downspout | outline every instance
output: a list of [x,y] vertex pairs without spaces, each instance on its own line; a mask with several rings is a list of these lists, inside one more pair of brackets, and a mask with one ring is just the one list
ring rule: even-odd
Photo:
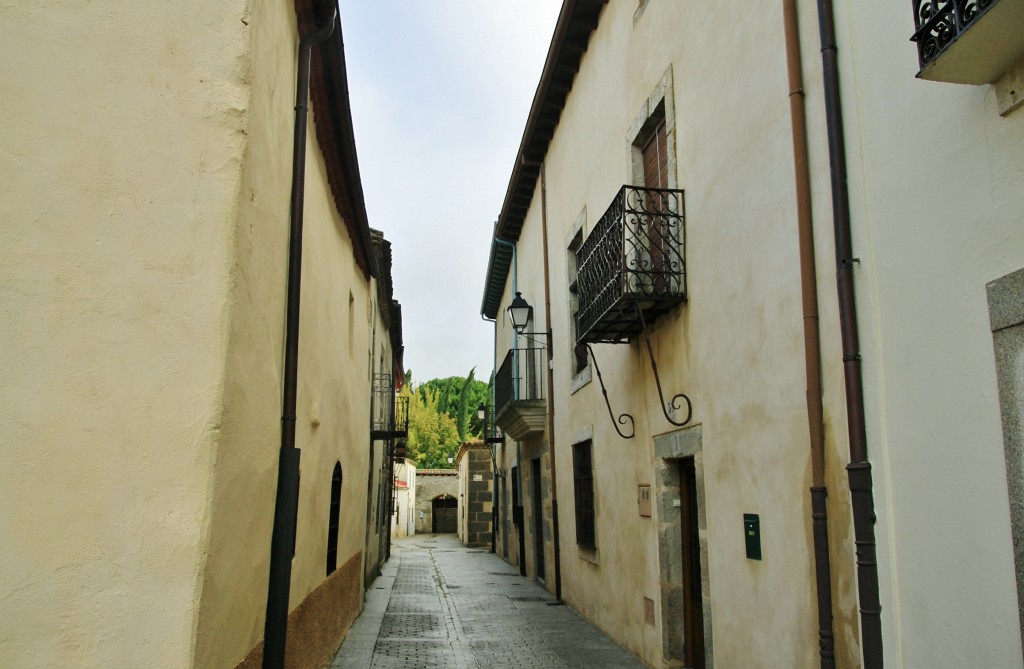
[[848,471],[856,548],[859,601],[864,669],[877,669],[883,667],[880,596],[874,527],[875,520],[871,466],[867,458],[866,427],[854,281],[852,244],[843,124],[842,118],[834,16],[832,0],[818,0],[818,8],[833,207],[838,299],[843,355],[850,456]]
[[338,9],[332,8],[330,18],[324,25],[301,38],[299,43],[294,132],[287,290],[281,445],[272,537],[262,665],[264,669],[279,669],[284,666],[287,635],[292,557],[294,552],[299,486],[300,451],[295,445],[302,245],[305,157],[311,50],[314,44],[324,41],[335,31]]
[[[490,443],[492,459],[492,538],[490,552],[496,554],[496,540],[498,517],[497,509],[498,503],[498,484],[496,443]],[[492,351],[493,355],[492,366],[491,391],[490,406],[484,416],[489,416],[492,426],[495,416],[491,413],[496,411],[495,400],[495,393],[497,330],[497,319],[491,319],[481,314],[482,320],[493,324],[493,338]],[[483,427],[483,437],[485,445],[488,444],[487,422]]]
[[[395,436],[390,436],[387,442],[386,450],[388,461],[388,477],[387,488],[388,492],[387,523],[384,558],[385,563],[391,556],[392,526],[394,515],[395,490],[394,483],[395,469],[394,465],[395,445]],[[395,381],[392,376],[389,392],[390,398],[390,428],[393,434],[396,427]],[[396,355],[391,341],[391,371],[394,375],[395,369]],[[391,319],[392,328],[395,320]]]
[[824,478],[825,469],[823,407],[822,401],[820,340],[813,233],[813,224],[800,42],[795,0],[782,0],[784,23],[795,176],[805,359],[806,393],[812,478],[811,501],[820,663],[821,669],[835,668],[827,505],[827,491]]
[[543,265],[544,269],[545,317],[547,349],[547,432],[549,448],[551,489],[553,545],[555,576],[555,596],[557,601],[561,601],[560,546],[557,492],[557,474],[555,454],[554,410],[553,349],[551,322],[551,293],[550,288],[546,189],[546,163],[540,165]]
[[[523,494],[522,478],[521,451],[520,442],[516,440],[515,445],[516,467],[517,476],[516,485],[519,497],[513,511],[518,522],[516,522],[519,552],[519,569],[521,575],[526,576],[524,531],[523,524],[522,502]],[[512,250],[513,269],[512,274],[513,284],[512,288],[513,294],[517,291],[518,261],[516,244],[494,235],[495,242],[504,245]],[[495,350],[495,366],[496,364],[496,348]]]

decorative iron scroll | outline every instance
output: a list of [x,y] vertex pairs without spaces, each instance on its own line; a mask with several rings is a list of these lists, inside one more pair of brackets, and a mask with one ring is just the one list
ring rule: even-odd
[[576,293],[579,306],[576,317],[578,338],[581,343],[623,341],[636,332],[636,320],[624,321],[616,320],[615,311],[626,300],[637,300],[659,313],[673,304],[685,300],[685,236],[683,191],[623,186],[577,253]]
[[[597,374],[600,386],[614,427],[619,436],[625,439],[632,439],[635,435],[635,424],[632,415],[625,413],[616,418],[610,404],[607,391],[593,350],[589,344],[585,345],[594,363],[594,367]],[[619,428],[619,425],[626,425],[628,420],[630,431],[628,435],[623,433]]]
[[[637,312],[643,326],[643,330],[648,352],[656,382],[660,403],[664,416],[670,423],[679,427],[685,426],[692,418],[692,404],[687,395],[680,393],[674,395],[669,403],[665,402],[664,396],[650,338],[642,310],[637,304]],[[683,407],[677,404],[680,400],[684,401],[686,406],[685,420],[677,421],[672,416]]]
[[950,44],[972,25],[974,21],[999,0],[913,0],[915,24],[915,32],[911,38],[918,45],[919,62],[922,69],[929,64]]

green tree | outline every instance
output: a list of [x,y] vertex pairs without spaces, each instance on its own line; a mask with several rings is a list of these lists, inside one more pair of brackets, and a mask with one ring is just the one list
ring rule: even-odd
[[448,457],[455,457],[461,442],[455,420],[445,413],[438,410],[438,392],[428,388],[417,389],[410,384],[403,386],[401,394],[409,398],[409,431],[407,445],[407,456],[416,461],[419,468],[454,468],[453,464],[448,464]]
[[422,398],[427,391],[437,393],[437,410],[451,417],[455,421],[460,441],[482,437],[482,425],[475,415],[480,404],[490,405],[490,384],[475,379],[475,368],[472,368],[466,377],[455,376],[428,380],[418,387]]

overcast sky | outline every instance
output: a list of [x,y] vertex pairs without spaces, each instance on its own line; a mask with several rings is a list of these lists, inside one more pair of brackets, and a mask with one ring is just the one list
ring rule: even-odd
[[477,377],[486,380],[493,365],[493,326],[479,315],[493,223],[498,217],[561,2],[550,0],[340,0],[341,16],[359,162],[370,226],[382,230],[393,246],[395,297],[402,303],[406,369],[411,369],[416,380],[467,374],[475,366]]

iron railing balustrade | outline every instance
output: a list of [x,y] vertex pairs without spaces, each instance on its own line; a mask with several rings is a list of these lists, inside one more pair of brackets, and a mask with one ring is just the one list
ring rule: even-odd
[[545,400],[544,387],[544,371],[545,349],[541,347],[511,348],[507,353],[495,377],[495,416],[500,415],[505,407],[511,402],[517,400]]
[[391,374],[374,374],[371,399],[371,438],[376,439],[387,439],[407,436],[408,428],[408,397],[395,396]]
[[642,326],[637,316],[636,307],[642,310],[649,322],[686,298],[684,194],[682,190],[646,188],[624,185],[577,252],[577,274],[575,289],[579,307],[576,316],[577,343],[620,343],[641,332]]
[[917,44],[920,68],[923,69],[934,61],[942,52],[965,32],[990,8],[997,4],[998,0],[912,0],[914,13],[915,31],[911,39]]

